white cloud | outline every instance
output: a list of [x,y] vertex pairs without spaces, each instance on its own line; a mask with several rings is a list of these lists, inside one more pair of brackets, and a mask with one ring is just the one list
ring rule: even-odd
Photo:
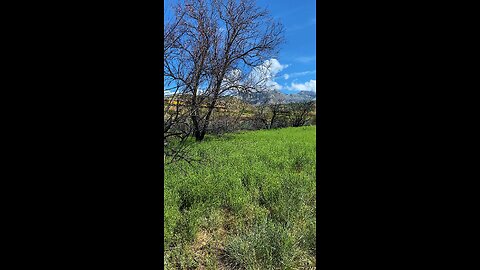
[[227,73],[224,79],[225,82],[227,83],[231,82],[236,83],[241,79],[242,75],[242,74],[241,70],[237,69],[234,69]]
[[274,81],[270,81],[272,80],[266,82],[266,87],[267,85],[270,89],[281,90],[282,88],[282,86],[276,82]]
[[311,91],[316,92],[316,80],[311,80],[302,84],[301,82],[300,84],[292,82],[291,85],[286,87],[288,90],[307,91]]
[[269,59],[271,60],[266,60],[263,64],[258,67],[268,70],[269,75],[273,77],[277,74],[284,69],[288,67],[288,65],[283,65],[276,59]]
[[271,59],[266,61],[260,65],[254,68],[249,75],[249,79],[255,82],[260,82],[271,89],[279,90],[283,88],[281,85],[274,81],[277,74],[289,66],[287,65],[283,65],[276,59]]
[[285,80],[289,79],[290,75],[288,74],[284,74],[284,76],[283,76]]

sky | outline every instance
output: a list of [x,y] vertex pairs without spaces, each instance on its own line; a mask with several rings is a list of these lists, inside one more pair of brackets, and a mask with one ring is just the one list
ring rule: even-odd
[[[280,47],[279,54],[277,58],[269,60],[271,64],[271,73],[275,77],[271,83],[278,90],[285,93],[296,93],[300,91],[316,91],[316,5],[315,0],[299,0],[295,1],[289,0],[257,0],[257,5],[261,7],[265,7],[271,12],[271,16],[281,21],[285,29],[285,41]],[[176,0],[164,0],[165,8]]]

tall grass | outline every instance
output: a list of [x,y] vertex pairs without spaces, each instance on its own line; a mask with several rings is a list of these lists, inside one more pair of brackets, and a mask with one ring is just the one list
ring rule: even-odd
[[164,243],[165,247],[164,264],[167,269],[306,269],[315,267],[316,236],[315,231],[316,179],[315,166],[315,126],[255,131],[208,138],[203,142],[194,145],[192,155],[201,161],[190,165],[183,163],[170,164],[165,168],[164,227]]

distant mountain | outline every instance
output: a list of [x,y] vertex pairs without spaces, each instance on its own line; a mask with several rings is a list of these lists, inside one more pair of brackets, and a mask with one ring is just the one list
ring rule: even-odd
[[307,97],[311,97],[313,99],[317,98],[316,97],[316,92],[310,91],[300,91],[300,92],[296,94],[298,95]]
[[310,101],[316,100],[316,92],[308,91],[301,91],[297,93],[293,94],[286,94],[281,92],[277,90],[273,90],[271,91],[266,91],[248,94],[249,95],[242,95],[241,98],[247,102],[253,105],[259,105],[267,103],[267,104],[278,103],[290,103]]

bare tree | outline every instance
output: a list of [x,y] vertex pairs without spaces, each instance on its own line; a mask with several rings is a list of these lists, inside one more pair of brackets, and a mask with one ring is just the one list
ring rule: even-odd
[[289,113],[285,110],[285,106],[283,98],[279,100],[277,100],[270,104],[269,107],[271,112],[271,116],[269,120],[268,127],[268,129],[275,127],[275,121],[278,121],[278,117],[281,115],[286,115],[284,114]]
[[307,102],[295,103],[291,104],[291,114],[292,124],[290,124],[294,127],[297,127],[305,125],[310,120],[309,115],[314,109],[315,102],[313,101],[309,101]]
[[[209,24],[211,16],[208,13],[208,7],[204,1],[189,1],[185,3],[178,3],[176,10],[176,16],[177,26],[170,40],[168,56],[164,58],[164,76],[176,85],[182,96],[190,100],[183,103],[188,109],[188,113],[194,127],[198,126],[199,111],[202,104],[199,93],[199,87],[205,81],[207,64],[207,58],[210,45],[213,26]],[[198,128],[194,128],[196,133]]]
[[176,95],[176,99],[172,100],[171,96],[164,99],[164,154],[165,152],[164,160],[167,164],[182,159],[182,160],[191,161],[187,154],[188,147],[187,140],[191,133],[191,127],[188,120],[188,112],[182,102],[180,96]]
[[235,97],[229,96],[225,96],[220,98],[219,98],[210,119],[210,123],[207,132],[212,134],[219,135],[224,133],[233,132],[242,129],[242,126],[247,118],[247,111],[253,111],[253,106]]
[[284,108],[286,107],[284,98],[272,97],[264,100],[257,108],[256,112],[255,117],[257,121],[261,122],[266,129],[271,129],[275,127],[278,120],[279,116],[284,115],[289,112]]
[[[189,161],[187,153],[188,148],[186,142],[187,139],[191,133],[191,128],[188,122],[188,111],[185,110],[180,91],[181,85],[177,84],[174,79],[166,74],[164,69],[164,81],[167,88],[163,90],[163,91],[171,94],[164,98],[164,134],[163,138],[164,142],[164,160],[167,164],[181,159]],[[174,52],[173,48],[176,43],[185,33],[182,29],[179,29],[179,25],[185,13],[178,13],[174,20],[165,24],[164,33],[164,63],[170,63],[174,58],[173,54]]]
[[269,80],[261,73],[268,69],[268,59],[273,58],[283,38],[283,27],[269,16],[267,10],[258,8],[253,0],[186,0],[178,5],[176,11],[178,22],[177,31],[186,34],[173,39],[168,60],[164,63],[166,75],[182,87],[181,92],[188,95],[191,121],[193,134],[197,141],[203,140],[210,122],[211,117],[219,98],[226,94],[237,92],[260,91],[269,87],[265,82]]
[[268,129],[269,127],[269,111],[268,100],[266,100],[256,107],[254,118],[256,122],[256,126],[260,124],[261,124],[261,128],[265,128]]

